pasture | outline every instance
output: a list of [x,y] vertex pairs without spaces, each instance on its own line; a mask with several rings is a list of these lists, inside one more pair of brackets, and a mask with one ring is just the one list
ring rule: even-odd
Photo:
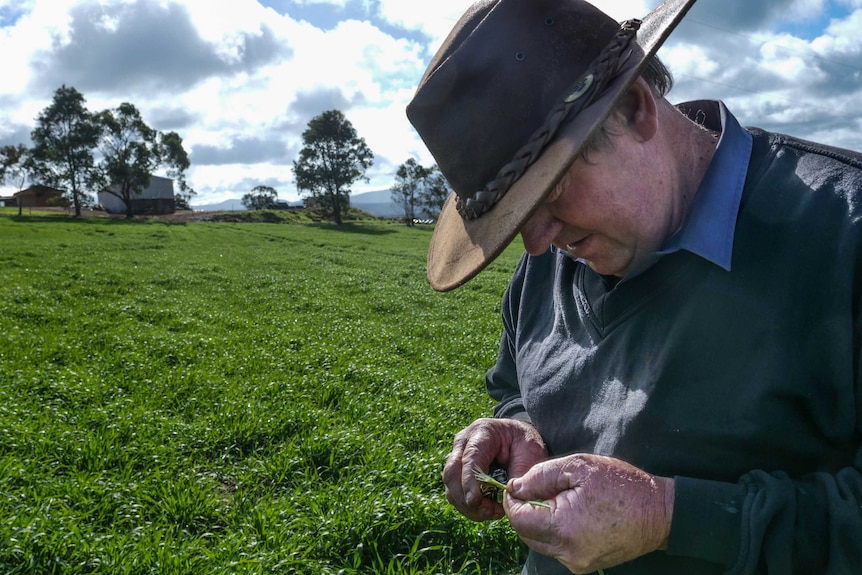
[[251,223],[171,223],[155,220],[74,219],[64,215],[16,217],[9,210],[0,215],[0,570],[7,574],[269,574],[504,574],[517,572],[526,552],[505,521],[479,525],[463,519],[446,503],[439,474],[453,434],[476,417],[490,414],[492,402],[484,393],[483,373],[495,359],[500,331],[500,297],[521,250],[519,241],[477,279],[449,295],[432,292],[424,277],[424,265],[430,230],[374,221],[336,226]]

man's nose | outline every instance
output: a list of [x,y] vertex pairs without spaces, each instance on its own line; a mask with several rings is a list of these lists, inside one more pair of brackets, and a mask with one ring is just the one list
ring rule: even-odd
[[544,212],[541,208],[540,211],[533,215],[521,229],[522,240],[526,251],[531,255],[537,256],[546,252],[562,228],[562,223]]

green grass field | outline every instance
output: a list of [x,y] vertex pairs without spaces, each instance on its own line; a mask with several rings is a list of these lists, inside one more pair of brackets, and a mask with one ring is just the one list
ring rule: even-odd
[[526,552],[505,521],[478,525],[461,518],[446,502],[439,473],[455,432],[478,416],[489,415],[492,402],[484,393],[483,373],[497,356],[500,297],[520,252],[520,241],[473,282],[450,294],[433,293],[424,277],[424,260],[431,229],[368,222],[341,226],[214,223],[170,224],[153,220],[74,219],[66,215],[14,217],[12,210],[0,213],[0,519],[0,572],[10,574],[439,574],[516,573]]

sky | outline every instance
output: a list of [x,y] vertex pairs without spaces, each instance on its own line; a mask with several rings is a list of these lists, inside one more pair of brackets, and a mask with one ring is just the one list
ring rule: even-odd
[[[192,163],[186,180],[197,193],[192,206],[239,198],[259,184],[274,187],[280,200],[300,199],[291,170],[309,120],[327,110],[340,109],[374,153],[374,166],[352,188],[353,194],[390,188],[399,165],[412,158],[429,167],[434,161],[407,120],[404,111],[430,59],[456,21],[471,4],[468,0],[25,0],[0,0],[0,145],[29,145],[37,115],[50,104],[55,91],[66,84],[83,94],[88,109],[95,112],[132,102],[152,128],[179,133]],[[700,0],[658,53],[677,79],[669,98],[673,103],[710,97],[723,100],[744,125],[783,132],[833,145],[862,151],[862,21],[862,0]],[[641,17],[657,6],[661,0],[593,0],[594,4],[618,20]],[[0,194],[17,191],[7,187]]]

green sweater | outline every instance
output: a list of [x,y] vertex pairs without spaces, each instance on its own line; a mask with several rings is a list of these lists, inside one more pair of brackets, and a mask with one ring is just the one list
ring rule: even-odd
[[[651,473],[676,478],[676,498],[669,547],[604,573],[708,575],[722,573],[862,573],[862,484],[860,350],[862,320],[862,155],[752,129],[754,144],[736,230],[731,272],[686,251],[661,256],[647,270],[612,287],[591,269],[557,250],[522,259],[503,300],[504,331],[498,360],[487,376],[488,391],[497,401],[495,416],[530,419],[542,434],[552,457],[582,451],[618,457]],[[531,552],[524,573],[548,575],[569,572],[554,560]]]

